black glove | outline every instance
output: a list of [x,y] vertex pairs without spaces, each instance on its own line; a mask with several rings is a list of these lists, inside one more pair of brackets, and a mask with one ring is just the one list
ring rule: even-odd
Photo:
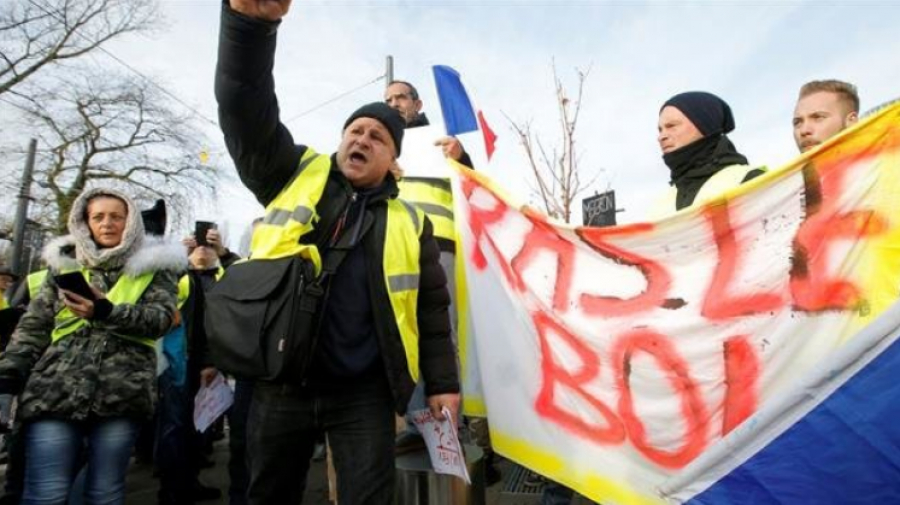
[[0,395],[17,395],[21,392],[23,384],[20,380],[11,378],[0,378]]

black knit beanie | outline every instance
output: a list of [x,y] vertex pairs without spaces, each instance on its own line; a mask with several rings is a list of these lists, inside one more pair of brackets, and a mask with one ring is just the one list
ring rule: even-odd
[[375,119],[382,123],[387,129],[394,143],[396,155],[396,158],[400,156],[405,123],[399,112],[382,102],[373,102],[359,108],[349,116],[344,125],[344,130],[356,119],[364,117]]
[[660,111],[667,106],[673,106],[683,113],[706,138],[716,134],[731,132],[735,127],[734,119],[729,105],[716,95],[706,92],[695,91],[682,93],[674,96],[664,103]]

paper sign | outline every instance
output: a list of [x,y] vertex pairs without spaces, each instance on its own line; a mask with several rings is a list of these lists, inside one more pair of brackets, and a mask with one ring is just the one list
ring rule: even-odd
[[437,421],[428,409],[412,411],[413,421],[423,437],[427,447],[432,465],[436,473],[454,475],[464,479],[467,484],[472,484],[468,474],[464,456],[458,436],[456,428],[450,420],[451,416],[448,409],[444,407],[443,412],[445,417],[445,421]]
[[198,432],[203,432],[233,404],[233,393],[224,378],[222,374],[218,374],[208,386],[202,386],[195,397],[194,414],[194,423]]
[[441,147],[433,145],[435,141],[446,136],[443,132],[432,126],[423,126],[404,130],[404,136],[402,154],[397,161],[404,172],[404,177],[438,177],[445,178],[450,177],[451,173]]

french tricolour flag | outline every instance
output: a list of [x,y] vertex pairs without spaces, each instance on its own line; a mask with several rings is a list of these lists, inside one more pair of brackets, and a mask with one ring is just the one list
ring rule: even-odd
[[487,123],[481,110],[477,110],[477,116],[470,99],[460,79],[460,74],[449,66],[441,65],[434,65],[433,70],[434,76],[447,134],[454,136],[463,133],[481,130],[484,140],[488,161],[495,150],[496,135]]

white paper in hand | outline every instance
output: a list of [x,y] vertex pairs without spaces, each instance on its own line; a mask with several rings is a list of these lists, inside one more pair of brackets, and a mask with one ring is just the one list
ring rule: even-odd
[[447,135],[433,126],[422,126],[404,130],[404,137],[402,147],[402,156],[396,161],[404,171],[404,177],[430,177],[445,178],[450,177],[452,172],[443,154],[442,148],[434,145],[435,141]]
[[224,378],[222,374],[218,374],[208,386],[202,386],[195,397],[194,414],[194,422],[196,430],[202,433],[232,405],[233,401],[233,393]]
[[455,475],[465,480],[467,484],[472,484],[468,474],[464,455],[459,441],[456,427],[452,424],[449,410],[444,407],[443,412],[445,417],[445,421],[436,421],[429,409],[412,411],[413,421],[424,439],[428,450],[433,469],[438,473],[443,474]]

